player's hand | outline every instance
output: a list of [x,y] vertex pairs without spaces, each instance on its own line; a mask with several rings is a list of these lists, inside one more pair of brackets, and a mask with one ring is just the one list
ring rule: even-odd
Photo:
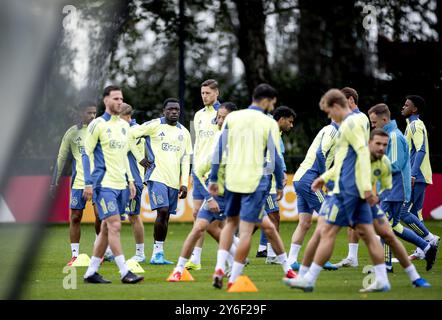
[[379,200],[377,196],[372,193],[374,192],[370,191],[365,191],[365,193],[364,195],[367,202],[370,206],[374,206],[377,202]]
[[134,183],[135,182],[130,181],[129,183],[130,199],[134,199],[134,198],[136,194],[136,189]]
[[412,176],[411,179],[411,187],[414,187],[415,181],[416,179],[417,178]]
[[324,186],[325,182],[323,178],[321,177],[319,177],[315,179],[311,186],[311,190],[315,192],[323,188],[322,187]]
[[87,200],[91,200],[93,192],[93,190],[92,186],[86,186],[84,189],[83,194],[83,198]]
[[210,184],[209,182],[208,189],[209,193],[213,196],[217,196],[219,191],[218,184],[216,183],[211,182]]
[[218,213],[220,210],[218,202],[213,198],[212,198],[207,201],[207,202],[209,210],[210,211],[216,213]]
[[182,199],[186,198],[187,194],[187,187],[185,186],[181,186],[179,190],[179,199]]
[[52,199],[54,199],[56,195],[57,187],[56,185],[52,185],[51,183],[49,190],[49,194]]
[[153,162],[150,161],[146,158],[143,159],[138,163],[146,169],[150,169],[153,163]]
[[277,195],[276,200],[278,201],[282,199],[283,195],[283,190],[279,189],[277,189]]
[[284,171],[283,182],[283,186],[285,187],[287,183],[288,179],[287,175]]

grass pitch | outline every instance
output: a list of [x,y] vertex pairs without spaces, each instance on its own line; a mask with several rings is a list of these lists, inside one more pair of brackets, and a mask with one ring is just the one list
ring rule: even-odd
[[[359,251],[359,267],[341,269],[337,271],[323,271],[319,277],[314,293],[307,293],[286,287],[282,282],[283,273],[280,265],[265,265],[265,259],[255,257],[259,239],[259,231],[254,235],[252,248],[249,256],[251,263],[245,269],[245,273],[255,284],[260,292],[253,293],[228,293],[225,289],[219,290],[212,287],[211,278],[216,260],[217,243],[207,235],[202,254],[202,270],[191,272],[196,281],[190,282],[170,283],[165,281],[175,265],[158,266],[143,264],[145,281],[136,285],[123,285],[120,281],[117,265],[105,261],[99,272],[113,283],[108,285],[83,284],[83,275],[87,268],[76,268],[78,280],[76,289],[63,289],[63,278],[68,275],[62,272],[70,257],[69,232],[68,225],[53,225],[47,228],[41,251],[26,284],[23,299],[78,299],[83,300],[106,299],[141,300],[193,299],[197,300],[266,299],[294,300],[309,299],[357,300],[376,299],[386,300],[421,299],[442,299],[442,258],[439,253],[439,259],[430,272],[425,271],[425,261],[419,261],[415,263],[419,273],[432,284],[432,288],[424,289],[413,288],[407,276],[398,263],[394,265],[394,273],[389,275],[392,291],[385,293],[362,294],[357,291],[362,287],[363,278],[368,275],[362,273],[363,267],[370,264],[366,247],[361,243]],[[165,243],[166,259],[176,262],[183,242],[192,226],[188,223],[171,223],[169,227],[169,233]],[[135,245],[130,225],[125,224],[122,229],[122,245],[127,260],[135,253]],[[80,251],[91,256],[94,237],[93,225],[82,225],[82,235]],[[346,229],[342,229],[339,235],[331,261],[336,262],[347,255]],[[292,222],[282,222],[280,230],[285,246],[288,251],[292,233],[297,224]],[[146,256],[150,257],[152,250],[153,224],[145,224]],[[442,235],[442,222],[431,221],[426,223],[430,230],[435,234]],[[308,234],[300,254],[302,258],[304,246],[312,234],[312,229]],[[414,248],[406,243],[407,252],[412,252]]]

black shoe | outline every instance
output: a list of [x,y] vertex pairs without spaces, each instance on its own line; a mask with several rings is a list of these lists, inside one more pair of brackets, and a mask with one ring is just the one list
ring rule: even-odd
[[96,272],[94,274],[84,279],[84,282],[87,283],[103,284],[107,284],[112,282],[111,281],[104,279],[101,275]]
[[389,266],[387,265],[386,267],[387,273],[394,273],[393,266]]
[[264,251],[257,251],[256,256],[256,258],[266,258],[267,256],[267,250],[262,250]]
[[425,255],[425,259],[427,263],[426,266],[426,271],[427,271],[431,270],[435,262],[437,253],[438,250],[436,246],[432,245],[430,245],[430,247],[426,253]]
[[121,280],[123,283],[134,284],[139,282],[143,280],[144,280],[144,278],[143,276],[139,276],[135,274],[130,271],[128,271],[128,272]]

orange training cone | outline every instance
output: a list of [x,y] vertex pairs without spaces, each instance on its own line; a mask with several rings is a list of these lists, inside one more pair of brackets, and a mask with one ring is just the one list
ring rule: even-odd
[[[180,281],[194,281],[194,279],[188,270],[184,268]],[[174,272],[173,270],[172,272],[166,280],[167,281],[169,281],[171,278]]]
[[237,279],[234,283],[227,291],[228,292],[258,292],[257,288],[248,276],[242,275],[237,278]]

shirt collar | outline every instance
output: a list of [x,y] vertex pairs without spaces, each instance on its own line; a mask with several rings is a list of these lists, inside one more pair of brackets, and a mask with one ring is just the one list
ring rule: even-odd
[[334,128],[338,130],[339,129],[339,125],[334,121],[330,121],[332,122],[330,123]]
[[352,113],[355,113],[356,114],[361,112],[357,106],[353,111],[352,109]]
[[407,119],[411,122],[419,119],[419,115],[418,114],[414,114],[412,115]]
[[386,124],[383,128],[385,131],[390,132],[396,129],[397,129],[397,124],[395,120],[391,120],[390,122]]
[[136,120],[135,119],[131,119],[130,124],[130,126],[133,126],[137,124]]
[[215,101],[213,105],[211,105],[205,106],[205,110],[208,110],[212,108],[216,111],[218,111],[220,104],[221,103],[217,100],[218,101]]
[[106,112],[103,112],[105,113],[101,116],[107,121],[109,121],[111,118],[112,117],[111,114],[110,114]]
[[259,107],[254,105],[251,105],[247,108],[250,109],[262,112],[264,113],[264,110]]

